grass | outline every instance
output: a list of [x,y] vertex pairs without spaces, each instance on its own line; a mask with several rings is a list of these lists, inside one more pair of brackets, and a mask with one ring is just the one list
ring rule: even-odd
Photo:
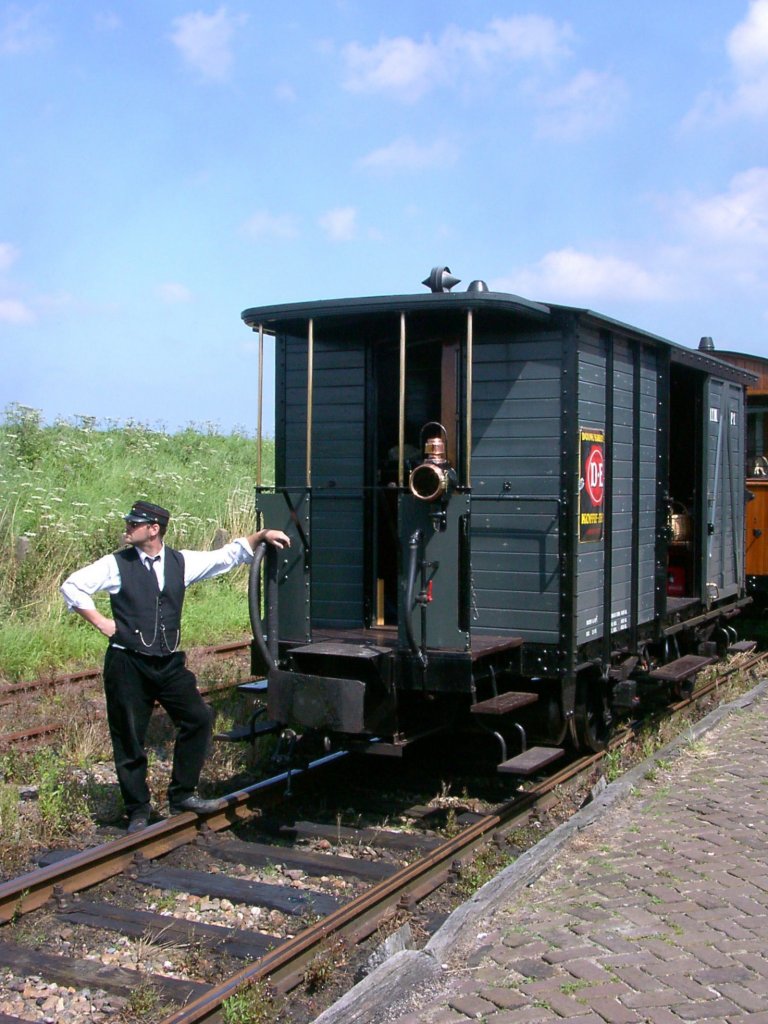
[[127,1020],[134,1021],[138,1024],[142,1022],[150,1022],[156,1020],[170,1012],[173,1004],[166,1002],[158,991],[149,980],[143,980],[133,988],[128,998],[127,1015]]
[[253,981],[243,986],[223,1003],[222,1010],[222,1016],[225,1024],[273,1024],[279,1018],[279,1007],[275,999],[274,994],[267,983],[263,981]]
[[[67,614],[57,588],[71,571],[121,546],[124,512],[141,497],[169,508],[173,513],[166,541],[175,548],[210,549],[224,534],[232,539],[256,528],[253,497],[257,456],[255,440],[241,433],[221,435],[209,424],[192,424],[176,435],[132,421],[99,423],[87,416],[44,426],[39,411],[15,404],[7,408],[0,426],[0,564],[0,678],[14,680],[99,664],[104,650],[104,638],[76,616]],[[188,592],[183,626],[185,647],[243,638],[249,631],[246,595],[247,570],[243,568]],[[270,440],[264,446],[264,484],[272,481],[274,447]],[[109,599],[100,595],[96,604],[106,612]]]
[[349,951],[343,939],[338,938],[326,940],[307,966],[303,978],[305,986],[308,992],[315,993],[325,989],[338,979],[339,972],[348,966],[349,958]]
[[480,848],[466,864],[462,865],[456,884],[456,891],[464,899],[468,899],[485,884],[513,861],[514,857],[494,844],[490,844]]
[[[60,751],[47,746],[30,753],[9,752],[0,758],[0,875],[10,875],[23,868],[31,850],[41,848],[57,842],[81,839],[92,827],[88,777],[81,778]],[[20,792],[22,787],[34,792],[34,799],[20,801]]]

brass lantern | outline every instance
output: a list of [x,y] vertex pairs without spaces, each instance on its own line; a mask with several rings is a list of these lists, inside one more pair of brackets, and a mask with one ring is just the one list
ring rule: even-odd
[[[421,433],[425,460],[412,470],[409,480],[410,491],[417,499],[427,502],[434,502],[445,496],[456,483],[455,474],[446,456],[447,436],[444,426],[436,422],[430,422],[423,427]],[[425,432],[434,427],[439,428],[440,434],[424,438]]]

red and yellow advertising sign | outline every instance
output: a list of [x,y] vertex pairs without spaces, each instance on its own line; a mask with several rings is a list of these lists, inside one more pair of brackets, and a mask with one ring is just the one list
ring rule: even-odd
[[606,473],[605,460],[605,431],[588,428],[580,428],[580,465],[581,469],[579,495],[579,542],[593,542],[602,540],[603,534]]

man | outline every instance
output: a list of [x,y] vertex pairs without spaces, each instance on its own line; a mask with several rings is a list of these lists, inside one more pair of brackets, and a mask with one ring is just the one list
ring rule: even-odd
[[[181,618],[185,589],[191,584],[217,576],[241,564],[253,562],[254,548],[264,541],[280,549],[291,545],[283,531],[264,529],[212,551],[177,551],[163,544],[170,514],[164,507],[138,500],[125,517],[124,540],[129,546],[72,573],[60,588],[68,608],[76,612],[109,639],[103,674],[109,725],[118,779],[128,820],[128,832],[137,832],[149,823],[151,812],[147,775],[147,760],[144,742],[155,701],[165,709],[177,730],[171,779],[168,790],[169,808],[172,814],[188,811],[202,813],[219,808],[220,802],[201,799],[196,791],[212,733],[212,712],[198,691],[196,677],[186,666],[185,654],[179,650]],[[99,613],[91,597],[99,590],[110,593],[112,618]]]

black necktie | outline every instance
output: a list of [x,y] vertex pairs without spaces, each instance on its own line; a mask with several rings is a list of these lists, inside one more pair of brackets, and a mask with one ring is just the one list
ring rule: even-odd
[[154,564],[160,560],[160,555],[149,558],[147,558],[145,562],[146,569],[150,572],[154,572]]

